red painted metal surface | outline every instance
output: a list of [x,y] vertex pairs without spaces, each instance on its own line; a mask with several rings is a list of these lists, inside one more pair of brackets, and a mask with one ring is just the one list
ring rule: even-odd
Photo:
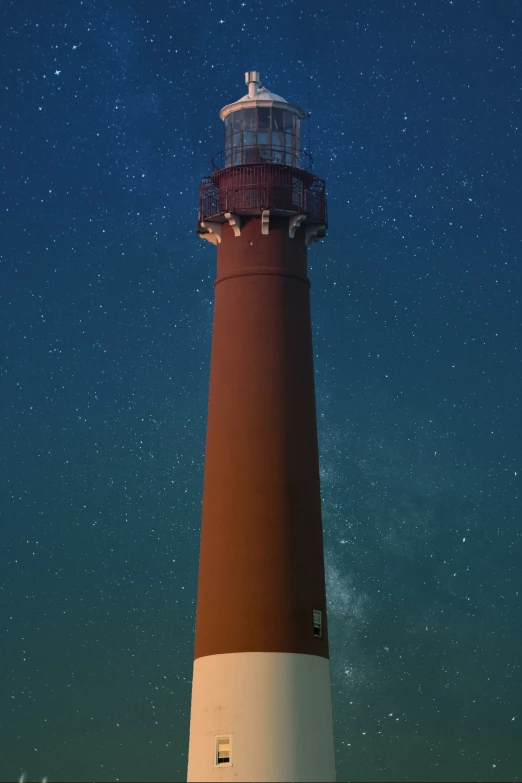
[[[329,657],[315,396],[310,298],[304,228],[290,239],[286,217],[272,217],[269,234],[262,235],[259,216],[246,221],[237,237],[227,222],[222,225],[222,241],[217,247],[217,276],[215,294],[196,629],[195,657],[242,652],[281,652]],[[314,610],[322,611],[323,627],[320,638],[314,632]]]
[[279,211],[297,214],[306,214],[307,222],[327,224],[326,193],[324,181],[307,171],[287,166],[271,164],[253,164],[224,168],[203,179],[201,183],[200,196],[199,221],[206,221],[227,212],[256,214],[262,210]]

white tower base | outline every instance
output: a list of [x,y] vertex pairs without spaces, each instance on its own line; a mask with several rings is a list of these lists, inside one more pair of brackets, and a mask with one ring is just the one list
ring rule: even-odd
[[309,781],[335,781],[335,771],[329,663],[328,659],[318,656],[294,653],[249,652],[213,655],[197,658],[194,665],[188,765],[188,783],[215,781],[302,783]]

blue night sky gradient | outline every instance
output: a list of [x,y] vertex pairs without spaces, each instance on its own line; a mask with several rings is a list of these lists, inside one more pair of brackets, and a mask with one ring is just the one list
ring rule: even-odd
[[309,252],[331,641],[337,780],[522,780],[521,380],[521,4],[516,0],[318,0],[188,2],[164,0],[4,0],[0,8],[0,338],[0,633],[0,778],[96,781],[185,779],[210,348],[215,250],[195,235],[199,181],[224,143],[218,109],[245,94],[244,70],[260,69],[264,85],[306,109],[311,92],[311,135],[316,174],[327,179],[330,227],[327,238]]

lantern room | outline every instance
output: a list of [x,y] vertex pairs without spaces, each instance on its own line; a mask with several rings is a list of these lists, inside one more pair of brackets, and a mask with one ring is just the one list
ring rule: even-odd
[[224,107],[219,114],[225,125],[225,148],[218,163],[217,168],[259,163],[269,163],[301,168],[301,122],[306,116],[305,112],[299,107],[290,103],[280,96],[261,86],[259,71],[248,71],[245,75],[245,81],[248,86],[248,94],[237,101]]
[[306,245],[323,237],[327,226],[327,212],[325,182],[312,174],[311,157],[301,150],[301,124],[306,115],[303,109],[261,86],[259,71],[248,71],[245,76],[249,94],[221,109],[220,116],[225,125],[225,149],[213,157],[213,172],[201,180],[197,234],[217,245],[221,240],[221,225],[228,222],[233,228],[234,236],[241,236],[241,226],[254,218],[260,218],[261,234],[267,234],[274,219],[288,221],[289,237],[293,238],[299,228],[304,227]]

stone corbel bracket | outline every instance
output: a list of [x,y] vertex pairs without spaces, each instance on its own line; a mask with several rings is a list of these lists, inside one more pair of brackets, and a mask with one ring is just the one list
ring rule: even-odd
[[208,241],[212,244],[217,246],[217,244],[221,243],[221,224],[217,223],[201,222],[201,226],[207,229],[208,233],[201,233],[200,237]]
[[309,225],[305,227],[305,244],[309,245],[322,239],[324,235],[327,227],[323,224],[318,225]]
[[241,220],[240,216],[234,213],[229,212],[225,212],[224,216],[227,220],[229,224],[232,228],[234,232],[234,237],[239,237],[241,233]]
[[306,215],[303,214],[299,214],[289,218],[289,237],[294,239],[296,231],[306,219]]
[[261,233],[265,235],[269,233],[270,210],[263,210],[261,214]]

